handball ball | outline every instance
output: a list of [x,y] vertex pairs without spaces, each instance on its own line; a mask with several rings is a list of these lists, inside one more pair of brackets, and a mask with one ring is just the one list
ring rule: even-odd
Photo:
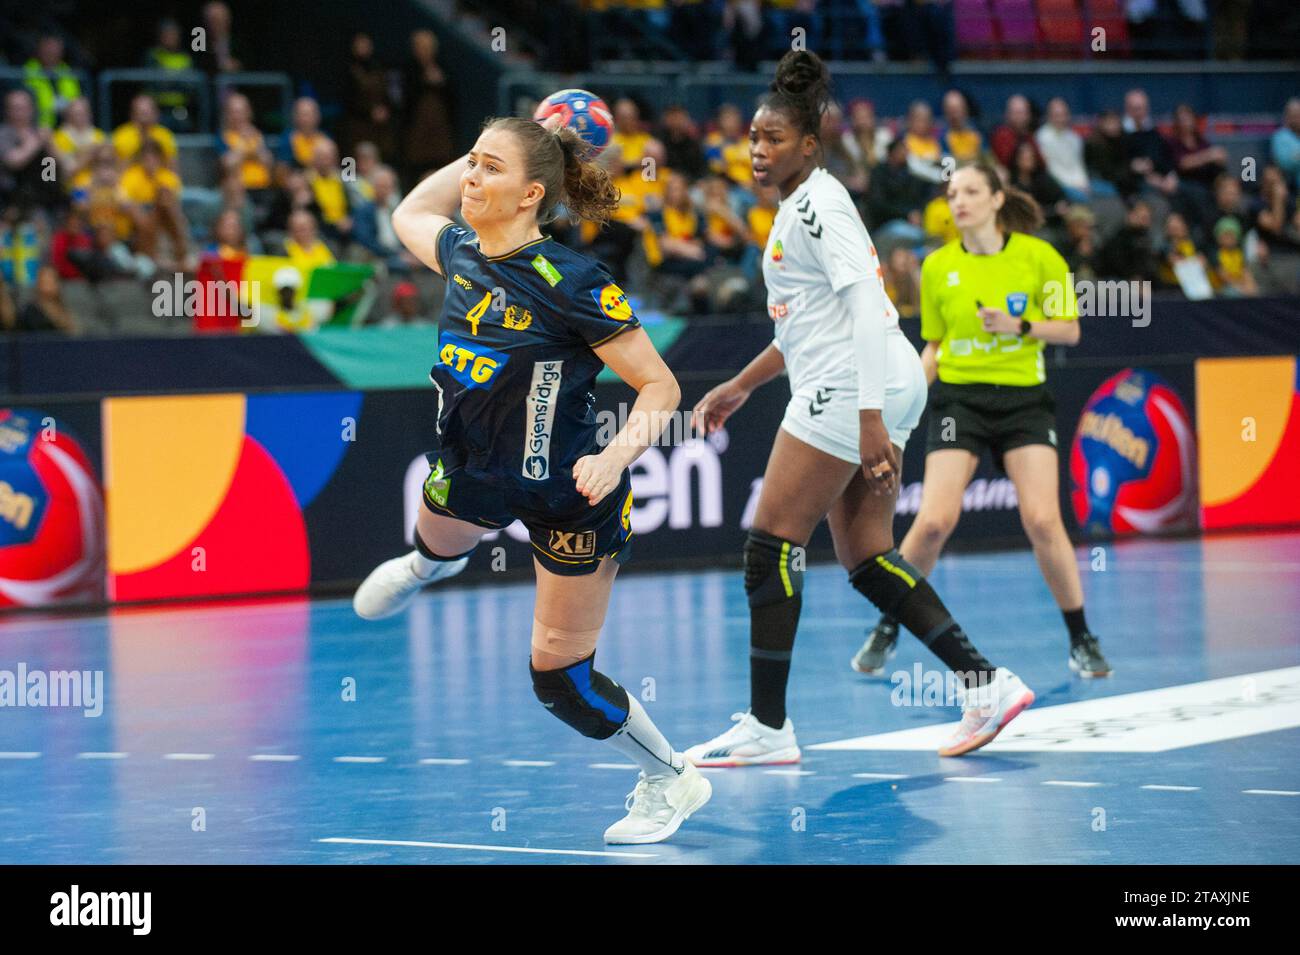
[[56,421],[38,410],[1,408],[0,413],[0,606],[44,606],[103,599],[105,536],[103,493],[90,458],[83,447]]
[[564,125],[574,130],[591,147],[593,159],[607,146],[613,134],[613,119],[611,111],[604,101],[590,92],[580,89],[567,89],[552,94],[539,104],[534,114],[534,119],[540,122],[555,114],[559,114]]

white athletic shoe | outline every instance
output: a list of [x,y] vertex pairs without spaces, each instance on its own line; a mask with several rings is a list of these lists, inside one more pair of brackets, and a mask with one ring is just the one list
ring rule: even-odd
[[644,844],[661,842],[674,834],[685,820],[708,802],[712,794],[711,784],[690,762],[686,762],[682,774],[666,774],[647,777],[643,771],[635,788],[627,797],[626,806],[629,811],[627,816],[607,828],[604,834],[604,841],[609,844]]
[[1034,702],[1035,695],[1016,675],[1006,668],[999,667],[995,671],[994,680],[967,692],[963,707],[963,717],[956,731],[938,752],[939,756],[960,756],[982,747],[992,741],[1008,723]]
[[772,765],[798,763],[801,759],[801,752],[797,744],[792,724],[788,716],[780,730],[768,727],[760,722],[749,712],[731,714],[731,719],[736,722],[729,730],[706,742],[685,750],[685,757],[697,766],[710,767],[735,767],[753,765]]
[[417,550],[408,554],[382,563],[364,580],[354,595],[353,606],[357,615],[366,620],[376,620],[392,616],[405,608],[426,584],[452,577],[464,570],[468,563],[468,557],[453,561],[439,563],[430,577],[422,578],[416,574],[413,563]]

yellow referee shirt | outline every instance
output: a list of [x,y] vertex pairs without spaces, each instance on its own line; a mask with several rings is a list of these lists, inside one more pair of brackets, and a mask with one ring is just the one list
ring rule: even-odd
[[949,384],[987,384],[1031,386],[1045,382],[1042,340],[1017,334],[991,334],[984,331],[977,305],[1003,310],[1015,318],[1031,321],[1076,320],[1078,316],[1072,276],[1064,259],[1050,244],[1033,236],[1011,232],[1001,252],[989,255],[968,254],[959,240],[948,243],[925,258],[922,268],[921,295],[921,333],[924,340],[941,342],[938,354],[938,379]]

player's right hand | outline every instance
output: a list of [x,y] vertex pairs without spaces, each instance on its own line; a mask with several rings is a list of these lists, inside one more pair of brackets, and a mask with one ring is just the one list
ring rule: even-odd
[[691,425],[693,430],[711,434],[718,430],[732,414],[742,406],[748,399],[750,392],[738,384],[735,379],[731,379],[710,390],[697,404],[692,412]]

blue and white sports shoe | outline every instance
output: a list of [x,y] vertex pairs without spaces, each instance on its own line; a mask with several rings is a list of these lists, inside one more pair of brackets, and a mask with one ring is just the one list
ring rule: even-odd
[[754,765],[781,765],[801,762],[801,755],[791,721],[787,717],[781,729],[774,729],[763,724],[748,712],[732,714],[733,726],[725,732],[709,741],[687,749],[684,754],[688,761],[699,767],[736,767]]

